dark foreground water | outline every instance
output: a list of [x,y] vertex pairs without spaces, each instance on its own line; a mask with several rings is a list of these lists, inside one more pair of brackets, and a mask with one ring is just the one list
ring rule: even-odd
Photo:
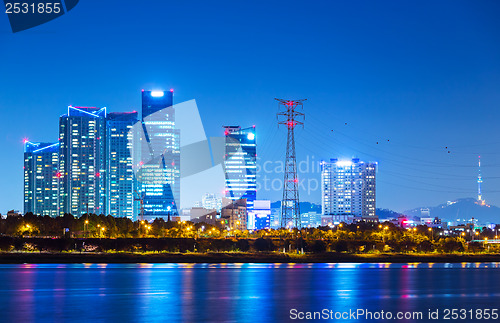
[[[345,313],[363,309],[370,312],[387,312],[422,313],[422,319],[405,321],[426,322],[437,322],[428,318],[428,310],[439,310],[439,321],[444,321],[445,309],[461,309],[462,319],[446,321],[475,322],[476,309],[500,309],[500,263],[458,264],[110,264],[0,265],[0,322],[27,322],[40,321],[63,322],[98,322],[102,321],[125,322],[273,322],[290,321],[292,317],[306,316],[308,312],[327,310],[334,317],[344,313],[344,319],[336,320],[342,322],[377,321],[366,320],[366,316],[347,317]],[[482,322],[500,321],[483,319]]]

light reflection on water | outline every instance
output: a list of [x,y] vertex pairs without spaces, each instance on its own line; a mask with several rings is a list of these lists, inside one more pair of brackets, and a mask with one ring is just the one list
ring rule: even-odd
[[427,309],[462,308],[498,308],[500,303],[500,263],[479,263],[435,264],[419,263],[395,264],[386,263],[296,264],[237,264],[225,263],[221,264],[44,264],[0,265],[0,310],[2,321],[13,322],[56,321],[112,321],[227,322],[286,321],[292,308],[304,311],[320,311],[325,308],[340,311],[362,308],[372,311],[421,311],[427,313]]

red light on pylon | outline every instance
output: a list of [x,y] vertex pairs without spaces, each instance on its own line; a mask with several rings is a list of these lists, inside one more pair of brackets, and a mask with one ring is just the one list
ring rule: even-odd
[[296,177],[294,180],[295,183],[298,183],[298,179]]
[[62,176],[60,172],[58,172],[57,174],[56,172],[56,177],[60,178]]
[[100,172],[96,173],[95,177],[96,175],[96,177],[100,177],[100,173],[98,173]]

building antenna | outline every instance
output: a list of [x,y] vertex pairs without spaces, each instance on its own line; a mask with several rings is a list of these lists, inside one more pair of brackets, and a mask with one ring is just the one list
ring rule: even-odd
[[295,100],[274,99],[279,102],[279,107],[280,111],[277,113],[278,125],[286,125],[288,130],[284,176],[283,189],[283,196],[281,208],[282,209],[281,220],[281,228],[300,228],[299,190],[298,189],[299,183],[297,175],[297,169],[295,145],[294,132],[295,126],[305,124],[297,119],[304,120],[304,114],[296,110],[303,109],[303,102],[307,99]]

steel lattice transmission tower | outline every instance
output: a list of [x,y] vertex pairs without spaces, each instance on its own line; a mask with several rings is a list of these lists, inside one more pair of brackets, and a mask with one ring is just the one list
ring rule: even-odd
[[284,176],[283,191],[281,222],[281,227],[286,228],[300,228],[299,190],[298,192],[299,183],[297,175],[297,169],[295,143],[294,132],[295,126],[305,124],[299,120],[304,120],[304,114],[296,110],[303,110],[303,102],[307,99],[295,100],[290,100],[276,99],[279,103],[279,107],[280,111],[277,113],[278,125],[286,125],[288,130]]

